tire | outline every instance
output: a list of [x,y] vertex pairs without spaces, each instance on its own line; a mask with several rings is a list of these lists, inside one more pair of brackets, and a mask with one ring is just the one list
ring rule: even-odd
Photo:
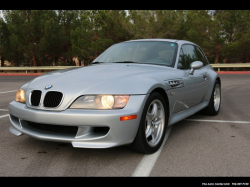
[[218,80],[217,79],[214,85],[213,91],[210,99],[209,104],[207,107],[202,110],[202,114],[214,116],[218,114],[220,109],[221,101],[221,88]]
[[137,134],[132,144],[130,145],[133,150],[140,153],[147,154],[151,154],[155,152],[159,149],[163,142],[168,124],[168,109],[166,106],[166,104],[162,95],[157,92],[153,92],[149,97],[148,100],[147,100],[143,110]]

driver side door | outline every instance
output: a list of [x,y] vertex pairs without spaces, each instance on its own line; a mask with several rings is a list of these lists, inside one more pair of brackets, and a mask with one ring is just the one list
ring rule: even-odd
[[207,77],[206,64],[203,62],[203,67],[194,71],[193,76],[189,73],[191,69],[191,63],[195,61],[203,61],[205,61],[201,59],[199,51],[196,51],[201,49],[196,46],[188,44],[184,44],[182,47],[183,58],[184,58],[186,65],[185,69],[186,68],[183,79],[185,87],[184,102],[188,107],[189,108],[201,103],[205,95],[208,88],[208,82]]

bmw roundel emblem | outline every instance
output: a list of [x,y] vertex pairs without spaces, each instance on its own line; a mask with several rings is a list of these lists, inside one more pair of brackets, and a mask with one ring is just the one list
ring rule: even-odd
[[47,85],[45,88],[46,90],[51,88],[53,86],[51,85]]

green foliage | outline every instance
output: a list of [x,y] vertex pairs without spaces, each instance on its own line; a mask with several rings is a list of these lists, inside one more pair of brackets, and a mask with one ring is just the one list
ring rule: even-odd
[[182,39],[191,41],[198,44],[205,52],[211,63],[236,62],[248,62],[250,58],[250,10],[147,10],[130,10],[127,12],[123,10],[3,10],[4,19],[0,18],[0,57],[7,60],[16,66],[25,65],[74,65],[73,58],[77,57],[80,62],[86,63],[90,62],[110,46],[115,43],[133,39],[154,38]]
[[[7,58],[11,56],[10,47],[10,42],[9,38],[10,34],[6,24],[2,18],[0,18],[0,56],[3,61],[5,57],[6,58]],[[3,65],[3,63],[0,64]]]
[[132,25],[133,26],[129,27],[131,33],[134,37],[135,38],[166,38],[171,39],[176,38],[176,34],[183,20],[183,11],[169,10],[130,10],[129,13],[129,18]]

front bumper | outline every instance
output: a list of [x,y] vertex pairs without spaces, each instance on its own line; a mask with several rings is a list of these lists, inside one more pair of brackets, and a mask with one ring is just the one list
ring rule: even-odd
[[[24,104],[14,101],[9,104],[9,109],[11,125],[10,130],[13,134],[18,135],[25,134],[41,140],[63,142],[72,143],[72,147],[93,148],[105,148],[117,146],[132,143],[136,135],[140,121],[142,111],[148,95],[131,95],[125,108],[113,110],[97,110],[75,109],[69,109],[62,111],[47,111],[29,108]],[[29,126],[29,122],[43,124],[67,126],[78,126],[76,134],[72,134],[52,132],[36,129]],[[136,119],[124,121],[119,121],[121,116],[137,115]],[[94,132],[93,129],[99,127],[108,127],[108,132]]]

